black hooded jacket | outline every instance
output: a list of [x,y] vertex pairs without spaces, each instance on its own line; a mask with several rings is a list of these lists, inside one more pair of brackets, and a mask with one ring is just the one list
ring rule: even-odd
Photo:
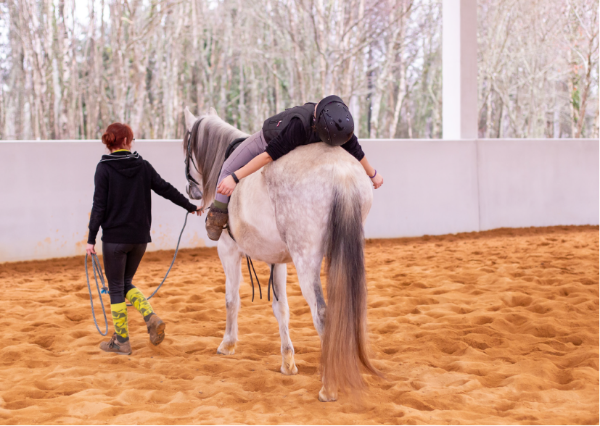
[[109,243],[140,244],[151,242],[150,230],[152,218],[151,213],[151,190],[192,213],[198,208],[169,183],[162,179],[149,162],[144,160],[137,152],[119,151],[108,155],[103,155],[101,160],[98,164],[95,175],[95,188],[92,211],[90,217],[88,243],[95,244],[99,227],[102,226],[103,232],[102,241]]

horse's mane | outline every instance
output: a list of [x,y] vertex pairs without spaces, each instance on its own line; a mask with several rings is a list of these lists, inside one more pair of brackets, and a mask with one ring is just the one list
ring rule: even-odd
[[190,136],[191,140],[191,150],[194,156],[198,170],[202,178],[203,205],[206,206],[214,200],[218,178],[225,158],[225,153],[229,144],[236,138],[249,136],[222,120],[218,115],[210,114],[199,117],[200,123],[198,126],[194,125]]

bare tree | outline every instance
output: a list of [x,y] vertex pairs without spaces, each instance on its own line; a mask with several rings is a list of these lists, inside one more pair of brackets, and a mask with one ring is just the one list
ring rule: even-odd
[[[440,138],[442,125],[441,0],[192,0],[178,3],[170,0],[0,0],[0,139],[99,138],[107,125],[114,121],[129,122],[138,138],[180,138],[184,133],[182,110],[187,105],[200,114],[212,106],[228,121],[249,133],[258,130],[265,118],[286,108],[336,93],[346,100],[354,116],[359,137]],[[479,124],[481,137],[589,137],[598,135],[598,0],[479,0]]]
[[[536,0],[525,2],[513,0],[480,0],[479,7],[479,134],[484,137],[597,137],[598,93],[598,1]],[[591,111],[587,108],[592,97],[596,100]]]

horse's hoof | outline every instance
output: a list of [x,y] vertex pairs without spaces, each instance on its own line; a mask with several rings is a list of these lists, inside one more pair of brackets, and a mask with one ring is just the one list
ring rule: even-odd
[[287,375],[294,375],[298,374],[298,369],[295,364],[294,358],[294,354],[292,350],[288,350],[283,354],[282,365],[280,370],[282,374]]
[[337,400],[337,394],[332,395],[328,395],[326,392],[324,387],[321,387],[323,388],[319,391],[318,399],[322,402],[333,402]]
[[235,343],[228,343],[222,342],[218,348],[217,350],[217,354],[226,355],[231,355],[235,354]]
[[298,374],[298,369],[296,365],[294,364],[293,364],[290,369],[290,366],[286,364],[282,364],[281,368],[280,370],[282,374],[287,375],[294,375]]

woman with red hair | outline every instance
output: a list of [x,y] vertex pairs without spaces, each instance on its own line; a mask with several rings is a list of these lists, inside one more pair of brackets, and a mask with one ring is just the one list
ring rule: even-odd
[[132,354],[129,338],[126,298],[143,315],[152,345],[158,345],[163,341],[165,334],[165,323],[157,316],[146,298],[132,283],[134,275],[151,239],[150,235],[151,221],[151,190],[189,211],[201,215],[201,208],[190,203],[188,199],[170,184],[162,179],[149,162],[145,160],[136,152],[130,152],[134,139],[133,132],[129,126],[119,123],[112,123],[101,138],[111,154],[102,156],[95,173],[95,189],[89,225],[89,232],[87,254],[95,253],[96,236],[100,227],[103,229],[102,244],[105,274],[108,281],[112,315],[115,332],[109,342],[102,342],[100,347],[103,351],[126,355]]

